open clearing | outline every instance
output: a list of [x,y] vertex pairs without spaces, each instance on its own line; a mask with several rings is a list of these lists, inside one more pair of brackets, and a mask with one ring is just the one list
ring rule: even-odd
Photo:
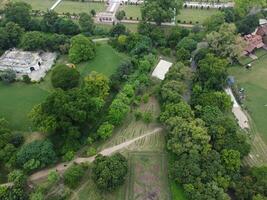
[[[20,82],[14,83],[7,85],[0,83],[0,117],[4,117],[7,121],[8,120],[11,127],[14,130],[26,132],[31,132],[32,130],[29,120],[27,116],[28,114],[34,106],[42,102],[47,96],[51,90],[53,90],[50,80],[51,72],[49,72],[46,76],[43,82],[35,84],[25,84]],[[96,49],[97,55],[93,60],[77,65],[77,69],[78,69],[83,77],[89,74],[90,72],[95,71],[102,73],[108,76],[115,72],[120,63],[126,56],[119,53],[110,46],[106,44],[98,44]],[[61,56],[57,62],[58,63],[68,63],[67,56]]]
[[101,11],[104,11],[106,6],[105,7],[105,3],[89,2],[71,1],[62,1],[55,9],[56,12],[61,13],[73,13],[78,14],[84,12],[89,14],[92,9],[93,11],[93,8],[96,12],[97,13]]
[[252,131],[252,150],[249,156],[244,162],[251,165],[260,165],[267,162],[267,126],[266,120],[267,118],[267,64],[267,56],[264,56],[257,60],[252,63],[252,69],[248,71],[245,67],[237,66],[229,68],[229,73],[235,77],[237,84],[241,87],[245,89],[245,99],[244,106],[251,118]]
[[14,2],[23,2],[27,3],[31,5],[33,10],[47,11],[56,1],[57,0],[11,0]]
[[132,152],[129,156],[129,164],[130,166],[129,171],[128,186],[126,195],[125,200],[134,200],[153,199],[168,200],[170,199],[170,195],[168,183],[167,165],[166,154],[161,153],[157,152],[158,153],[148,152]]

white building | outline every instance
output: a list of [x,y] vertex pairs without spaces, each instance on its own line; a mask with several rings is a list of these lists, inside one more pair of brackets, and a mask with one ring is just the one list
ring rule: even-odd
[[16,49],[12,49],[5,52],[0,58],[0,71],[2,71],[10,69],[16,72],[18,78],[22,76],[23,75],[29,75],[29,77],[33,80],[37,81],[44,77],[47,71],[51,68],[54,63],[55,58],[56,60],[56,55],[55,53],[43,52],[37,52],[21,51]]

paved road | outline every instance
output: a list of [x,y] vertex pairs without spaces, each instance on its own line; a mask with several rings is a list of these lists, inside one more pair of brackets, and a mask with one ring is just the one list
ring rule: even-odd
[[[79,157],[70,162],[61,163],[52,168],[42,170],[38,172],[37,172],[29,177],[29,181],[33,182],[44,179],[46,178],[51,170],[55,170],[59,173],[61,174],[67,169],[74,163],[78,163],[79,164],[87,162],[91,163],[92,162],[95,160],[95,156],[93,156],[91,157],[83,158]],[[108,148],[105,149],[98,153],[106,156],[108,156],[122,149],[127,147],[137,141],[143,138],[156,133],[162,130],[162,128],[156,128],[156,129],[150,132],[143,135],[130,140],[115,146]]]

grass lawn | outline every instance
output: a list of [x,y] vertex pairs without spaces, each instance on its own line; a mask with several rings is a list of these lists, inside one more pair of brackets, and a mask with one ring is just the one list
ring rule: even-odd
[[[41,103],[53,89],[50,81],[51,73],[50,71],[46,76],[43,82],[36,84],[26,84],[19,82],[13,83],[9,85],[6,85],[0,82],[0,117],[4,117],[5,119],[9,121],[11,128],[14,130],[26,132],[31,132],[31,126],[27,115],[35,105]],[[77,68],[80,72],[83,77],[87,75],[92,71],[96,71],[104,74],[109,77],[114,72],[120,63],[126,56],[117,52],[117,51],[107,44],[99,44],[96,49],[97,55],[93,60],[78,65]],[[67,63],[67,56],[61,56],[57,62],[58,63]]]
[[245,89],[246,94],[246,98],[245,105],[250,115],[255,123],[257,131],[262,135],[264,140],[267,142],[267,125],[266,121],[267,117],[267,78],[266,80],[267,74],[267,55],[257,60],[252,63],[252,69],[248,71],[243,67],[233,67],[229,70],[231,75],[235,76],[236,80],[239,85]]
[[33,84],[29,85],[22,83],[14,83],[10,85],[5,85],[2,83],[0,83],[0,117],[4,117],[9,123],[11,128],[15,130],[26,131],[31,131],[31,126],[29,120],[27,116],[30,111],[34,105],[38,104],[44,100],[48,94],[48,92],[40,88],[39,88],[38,84]]
[[[78,71],[80,72],[82,77],[84,77],[90,73],[90,72],[95,71],[103,74],[107,76],[109,76],[113,74],[116,70],[122,60],[128,58],[123,54],[119,53],[109,45],[104,43],[98,43],[96,49],[96,56],[93,60],[79,64],[77,66]],[[58,61],[58,63],[68,63],[68,61],[67,56],[61,56]]]
[[181,23],[184,23],[189,24],[190,22],[190,21],[194,24],[198,23],[201,24],[209,17],[219,12],[221,12],[216,9],[208,9],[210,10],[205,9],[201,10],[202,9],[194,9],[188,8],[180,10],[180,12],[177,16],[177,18],[176,20]]
[[172,200],[186,200],[186,198],[182,187],[178,185],[173,181],[171,181],[171,183],[170,187],[172,196]]
[[11,0],[14,2],[23,2],[27,3],[31,5],[33,10],[37,10],[46,11],[50,8],[52,7],[52,5],[57,1],[55,0]]
[[131,18],[130,17],[134,20],[138,19],[136,18],[141,19],[141,6],[139,5],[135,6],[137,5],[125,5],[120,9],[123,10],[124,10],[126,14],[127,19]]
[[63,0],[55,9],[56,12],[61,13],[73,13],[78,14],[82,12],[90,13],[90,12],[93,8],[96,12],[97,13],[101,11],[104,11],[106,7],[104,3],[90,2],[71,1],[65,1]]

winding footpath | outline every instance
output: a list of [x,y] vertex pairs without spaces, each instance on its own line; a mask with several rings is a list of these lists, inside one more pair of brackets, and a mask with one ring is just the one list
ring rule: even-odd
[[[52,168],[42,170],[37,172],[29,177],[29,181],[31,182],[35,182],[39,180],[45,179],[48,175],[51,170],[54,170],[61,174],[73,164],[75,163],[79,164],[87,162],[90,163],[94,161],[96,156],[91,156],[93,157],[87,157],[85,158],[79,157],[73,160],[73,161],[61,163]],[[159,132],[163,129],[161,128],[156,128],[156,129],[143,135],[127,141],[112,147],[106,148],[99,152],[99,154],[101,154],[105,156],[109,156],[114,153],[127,147],[137,141],[143,138]]]

